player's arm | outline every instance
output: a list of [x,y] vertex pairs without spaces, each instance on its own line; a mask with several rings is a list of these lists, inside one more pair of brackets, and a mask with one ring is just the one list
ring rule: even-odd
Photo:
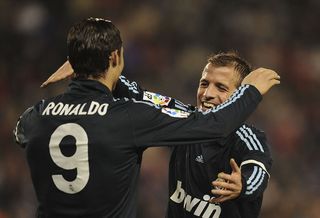
[[[120,76],[114,91],[113,92],[114,97],[119,98],[127,97],[128,98],[134,98],[138,100],[142,100],[144,90],[134,81],[129,81],[125,76],[121,75]],[[41,87],[45,87],[49,85],[69,78],[73,78],[75,76],[74,71],[71,65],[68,60],[64,63],[64,64],[59,67],[59,69],[54,72],[46,81],[42,83]]]
[[241,152],[242,161],[240,165],[241,170],[242,186],[242,190],[239,198],[249,200],[253,200],[259,196],[262,196],[268,184],[270,177],[270,172],[272,164],[272,160],[268,145],[267,140],[264,133],[252,127],[246,125],[242,125],[236,132],[239,138],[241,139],[243,148]]
[[239,88],[231,97],[229,100],[215,108],[205,112],[195,111],[194,113],[190,113],[174,109],[162,108],[151,103],[149,104],[142,101],[133,101],[132,107],[128,110],[134,130],[137,145],[146,146],[166,146],[190,143],[199,143],[215,141],[227,136],[245,120],[254,110],[262,98],[260,93],[255,87],[248,85],[244,85]]
[[114,97],[118,98],[122,98],[124,97],[141,101],[143,101],[154,104],[158,106],[181,110],[185,111],[190,112],[194,110],[194,106],[187,105],[176,99],[168,96],[166,96],[143,89],[136,81],[132,81],[128,80],[125,76],[121,75],[118,81],[115,89],[113,92]]
[[133,99],[133,105],[128,112],[130,116],[136,138],[136,144],[142,146],[165,146],[192,143],[199,143],[216,141],[227,136],[243,122],[247,119],[249,115],[253,112],[262,98],[261,94],[264,94],[273,86],[280,83],[278,75],[274,71],[262,68],[259,68],[248,75],[244,79],[241,86],[237,89],[229,99],[215,108],[208,110],[205,112],[196,111],[192,113],[168,108],[162,108],[157,105],[151,103],[149,104],[143,101],[136,101]]
[[15,142],[24,148],[28,142],[29,141],[27,131],[29,131],[29,129],[27,125],[28,120],[31,118],[33,113],[34,107],[30,107],[20,116],[17,122],[16,126],[13,131],[13,134]]
[[211,192],[218,197],[211,200],[214,203],[219,203],[237,198],[252,200],[259,196],[261,196],[267,186],[270,176],[269,172],[271,167],[272,162],[265,135],[261,132],[252,127],[243,124],[236,132],[239,139],[236,149],[238,150],[238,155],[241,159],[240,168],[235,161],[229,161],[233,172],[229,174],[224,172],[219,172],[217,180],[212,182],[213,188]]
[[133,98],[137,100],[143,100],[144,91],[146,91],[135,81],[131,81],[124,76],[122,75],[121,74],[115,88],[112,93],[115,98],[123,98],[125,97],[131,99]]
[[263,195],[263,193],[265,190],[268,184],[270,177],[269,171],[264,167],[263,167],[256,163],[257,164],[253,164],[245,163],[247,164],[241,166],[242,177],[242,181],[243,189],[240,195],[241,200],[242,199],[253,200],[259,196]]
[[60,66],[58,70],[57,70],[51,75],[50,76],[46,81],[42,83],[40,87],[43,88],[49,85],[57,82],[62,80],[74,77],[74,72],[72,67],[68,60],[66,61],[65,61],[63,65]]
[[[144,89],[135,81],[131,81],[125,77],[126,76],[121,75],[113,91],[113,96],[116,98],[126,98],[150,102],[159,106],[173,108],[181,110],[188,111],[194,110],[194,107],[187,105],[176,99],[156,93],[148,91]],[[71,65],[67,60],[63,65],[48,78],[41,86],[42,88],[62,80],[74,77],[74,72]]]
[[[127,97],[128,98],[134,98],[138,100],[142,100],[144,89],[139,86],[135,81],[131,81],[126,78],[125,76],[121,75],[120,75],[119,79],[113,92],[114,97],[119,98]],[[74,71],[71,65],[67,59],[64,64],[59,67],[46,81],[42,83],[41,87],[45,87],[49,85],[69,78],[73,78],[75,76]]]
[[[118,98],[122,98],[124,97],[141,101],[145,101],[150,102],[158,106],[170,108],[177,109],[189,112],[194,111],[194,107],[187,105],[176,99],[156,93],[150,92],[142,88],[137,82],[128,80],[125,76],[121,75],[113,92],[114,97]],[[280,79],[279,75],[275,72],[269,69],[263,68],[259,68],[251,72],[242,82],[242,86],[247,84],[255,86],[262,95],[268,91],[270,87],[276,84],[280,84]]]

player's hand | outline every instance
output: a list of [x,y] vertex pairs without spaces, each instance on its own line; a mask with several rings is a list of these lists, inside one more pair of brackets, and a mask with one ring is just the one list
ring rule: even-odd
[[211,190],[212,194],[213,194],[220,197],[212,198],[210,199],[210,203],[221,203],[225,201],[230,200],[237,198],[240,194],[242,189],[241,172],[241,171],[234,159],[230,159],[230,165],[232,169],[232,173],[231,174],[227,174],[222,172],[218,174],[218,178],[217,180],[212,182],[213,187],[218,187]]
[[275,85],[280,84],[280,76],[274,71],[269,69],[263,68],[259,68],[253,71],[243,79],[242,84],[242,85],[247,84],[249,84],[255,86],[261,94],[262,95],[263,95],[269,91],[269,89]]
[[74,76],[74,72],[72,67],[68,60],[63,65],[48,78],[40,87],[42,88],[47,86],[52,83],[58,82],[58,81],[66,79]]

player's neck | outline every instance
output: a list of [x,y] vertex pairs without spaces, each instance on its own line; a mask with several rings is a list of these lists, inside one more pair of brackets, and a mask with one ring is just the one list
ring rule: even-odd
[[97,79],[95,79],[104,85],[112,92],[114,89],[116,85],[118,78],[118,76],[116,75],[111,74],[113,73],[107,72],[106,72],[103,77],[101,77]]

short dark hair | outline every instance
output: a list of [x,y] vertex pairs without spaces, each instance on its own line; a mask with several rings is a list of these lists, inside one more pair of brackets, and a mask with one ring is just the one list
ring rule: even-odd
[[68,53],[69,62],[72,66],[77,77],[84,78],[91,76],[94,78],[98,78],[102,76],[105,70],[109,68],[109,57],[113,51],[121,49],[122,45],[122,40],[120,34],[120,32],[114,24],[110,21],[104,19],[96,18],[88,18],[76,24],[70,28],[67,39]]
[[210,55],[208,59],[208,63],[210,63],[214,66],[218,67],[225,66],[234,66],[234,69],[239,73],[239,77],[237,86],[239,86],[244,78],[252,71],[252,69],[249,63],[244,59],[239,56],[237,52],[233,51],[228,51],[230,52],[223,52],[216,54],[214,54]]

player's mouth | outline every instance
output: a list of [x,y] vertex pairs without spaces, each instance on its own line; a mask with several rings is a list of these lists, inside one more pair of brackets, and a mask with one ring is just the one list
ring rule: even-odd
[[215,107],[218,106],[213,103],[207,102],[202,102],[202,108],[208,110],[206,109],[210,109]]

